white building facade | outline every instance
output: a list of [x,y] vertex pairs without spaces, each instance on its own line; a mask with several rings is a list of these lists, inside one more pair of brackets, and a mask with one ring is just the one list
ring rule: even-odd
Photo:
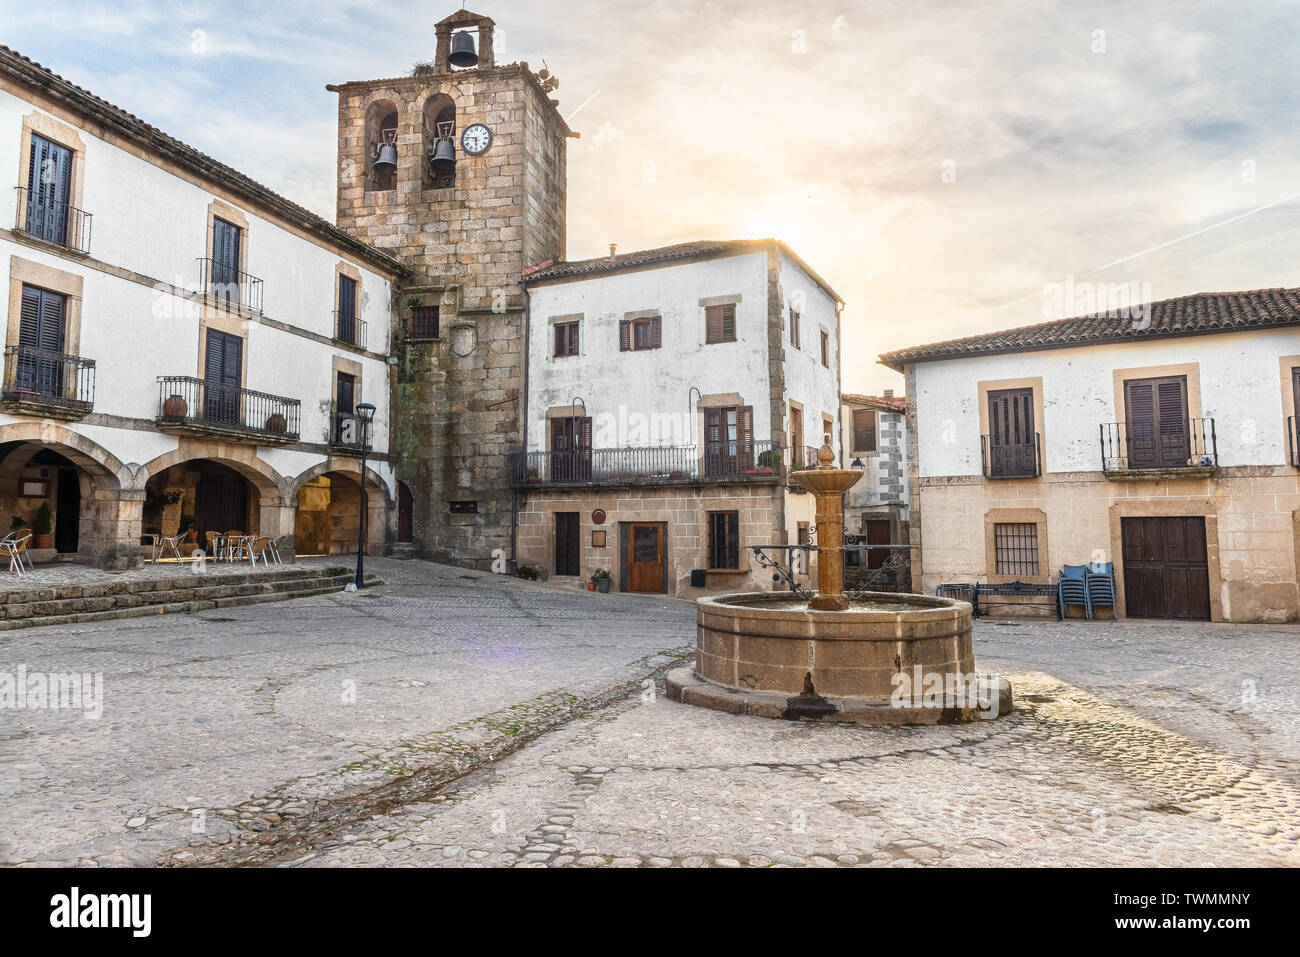
[[788,487],[789,470],[810,463],[810,451],[829,443],[839,459],[840,301],[834,291],[789,249],[775,240],[686,244],[580,262],[554,263],[527,276],[527,395],[523,450],[511,458],[512,478],[517,494],[516,559],[580,584],[598,570],[609,571],[615,590],[689,594],[772,586],[771,571],[761,569],[747,549],[755,545],[806,543],[813,516],[811,497]]
[[6,332],[0,431],[0,510],[14,526],[52,526],[36,554],[123,568],[139,560],[141,534],[194,530],[200,545],[206,532],[236,530],[283,538],[289,555],[354,550],[360,511],[357,405],[374,404],[368,483],[372,548],[390,539],[397,491],[387,461],[389,422],[388,346],[394,284],[404,272],[397,262],[248,179],[7,49],[0,47],[0,179],[16,186],[14,202],[0,205],[0,269],[7,275],[8,293],[0,304]]
[[1114,563],[1118,616],[1261,622],[1296,621],[1300,556],[1300,448],[1295,416],[1300,390],[1300,292],[1281,289],[1193,296],[1150,304],[1147,319],[1084,317],[895,352],[881,360],[907,374],[913,442],[911,534],[921,553],[913,568],[913,587],[928,590],[947,581],[1054,583],[1063,564]]

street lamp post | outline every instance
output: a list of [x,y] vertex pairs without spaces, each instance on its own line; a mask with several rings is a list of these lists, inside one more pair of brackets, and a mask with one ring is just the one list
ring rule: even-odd
[[361,456],[360,489],[360,515],[355,586],[358,590],[363,589],[363,558],[365,549],[368,509],[366,485],[366,457],[369,450],[369,431],[376,409],[375,405],[368,403],[360,403],[355,407],[359,437]]

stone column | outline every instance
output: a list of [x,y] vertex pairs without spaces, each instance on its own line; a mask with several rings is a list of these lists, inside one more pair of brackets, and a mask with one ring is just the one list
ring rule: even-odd
[[140,541],[145,490],[95,490],[89,509],[84,509],[79,529],[81,540],[78,554],[88,557],[98,567],[108,570],[120,571],[140,566],[142,562]]

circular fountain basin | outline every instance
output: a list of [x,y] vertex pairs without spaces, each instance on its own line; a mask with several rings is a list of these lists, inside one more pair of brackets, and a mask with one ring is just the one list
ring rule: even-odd
[[738,713],[877,724],[947,723],[993,717],[1010,711],[1010,685],[1003,678],[976,674],[971,641],[971,605],[960,600],[898,593],[871,593],[853,598],[845,611],[809,611],[807,602],[788,594],[760,592],[716,596],[697,600],[697,651],[694,672],[684,668],[669,675],[668,695],[676,700]]

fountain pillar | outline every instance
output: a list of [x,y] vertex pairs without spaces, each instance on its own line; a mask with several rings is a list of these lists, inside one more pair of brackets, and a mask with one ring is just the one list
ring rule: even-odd
[[849,608],[849,599],[843,595],[843,500],[843,493],[861,478],[861,473],[856,470],[836,469],[833,465],[834,453],[829,445],[823,445],[818,454],[818,464],[815,468],[793,473],[792,480],[813,494],[816,505],[816,535],[819,546],[818,559],[818,593],[809,602],[809,609],[821,611],[843,611]]

